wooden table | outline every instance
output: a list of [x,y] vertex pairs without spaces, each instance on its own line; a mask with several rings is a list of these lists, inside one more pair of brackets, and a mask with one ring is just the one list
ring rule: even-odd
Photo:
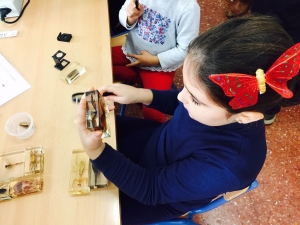
[[[108,9],[107,0],[84,0],[80,1],[70,0],[32,0],[21,18],[16,24],[6,24],[0,21],[0,32],[14,30],[18,30],[17,37],[6,38],[0,39],[0,52],[29,83],[31,88],[0,107],[0,153],[22,150],[27,147],[39,145],[43,146],[45,150],[44,187],[41,193],[29,195],[10,200],[0,202],[0,225],[7,225],[13,224],[54,225],[82,224],[89,225],[95,224],[99,225],[103,224],[107,225],[120,224],[118,189],[110,182],[109,187],[92,191],[88,196],[72,196],[68,191],[71,166],[72,149],[82,149],[75,121],[77,117],[77,107],[71,100],[71,95],[76,92],[86,91],[89,86],[99,87],[104,84],[112,82],[112,74]],[[18,112],[29,112],[32,116],[37,130],[29,139],[20,140],[7,134],[4,128],[8,118]],[[87,72],[81,77],[69,85],[60,78],[60,71],[54,68],[55,63],[51,57],[59,50],[66,53],[65,59],[71,62],[78,62],[86,67]],[[112,137],[104,140],[112,146],[116,148],[115,135],[115,122],[113,112],[110,116],[111,120]],[[59,32],[73,34],[71,42],[61,42],[56,39]]]

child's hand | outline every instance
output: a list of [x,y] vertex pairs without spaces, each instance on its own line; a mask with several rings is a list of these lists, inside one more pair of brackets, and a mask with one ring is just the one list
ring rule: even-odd
[[111,84],[103,86],[98,89],[100,93],[104,93],[107,92],[111,93],[110,95],[105,97],[106,102],[107,101],[112,101],[117,102],[121,104],[144,103],[143,104],[147,105],[151,103],[153,97],[152,92],[151,90],[139,88],[136,88],[132,86],[119,83],[113,83],[115,84]]
[[[96,159],[102,152],[105,146],[105,145],[102,141],[101,137],[102,135],[102,131],[91,131],[86,128],[86,101],[84,97],[80,101],[78,109],[78,120],[77,124],[78,130],[82,145],[88,156],[92,159]],[[94,89],[94,88],[90,88],[89,91],[95,90]]]
[[128,57],[131,57],[136,59],[136,61],[126,65],[127,67],[138,66],[136,67],[147,66],[160,66],[160,63],[158,57],[150,54],[150,53],[144,50],[140,52],[140,55],[132,54],[127,54]]
[[144,11],[144,8],[139,2],[138,9],[136,7],[135,0],[132,0],[129,5],[128,5],[126,10],[127,16],[127,24],[131,26],[132,25],[135,23],[138,18],[142,15]]
[[115,108],[114,102],[110,100],[108,100],[105,96],[104,98],[106,103],[107,103],[109,111],[113,111]]

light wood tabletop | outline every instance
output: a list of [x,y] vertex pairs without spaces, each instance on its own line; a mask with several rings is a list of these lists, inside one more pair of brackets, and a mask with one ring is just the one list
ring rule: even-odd
[[[84,0],[80,1],[68,0],[31,0],[23,15],[17,23],[11,24],[0,22],[0,32],[18,30],[18,36],[0,39],[0,52],[6,59],[26,80],[32,87],[0,107],[0,154],[24,149],[28,147],[40,145],[44,148],[44,184],[42,192],[0,202],[0,225],[22,224],[39,225],[65,225],[72,224],[99,225],[103,224],[108,225],[120,224],[120,215],[118,189],[111,183],[105,188],[94,190],[88,195],[74,196],[69,193],[69,185],[71,166],[72,149],[82,149],[76,125],[77,113],[77,107],[71,100],[71,94],[78,92],[85,92],[89,86],[98,87],[112,82],[112,73],[108,7],[107,0]],[[9,117],[18,112],[26,112],[32,115],[36,129],[34,135],[27,139],[20,140],[6,133],[5,124]],[[54,67],[55,63],[52,57],[59,49],[66,53],[65,59],[71,62],[78,62],[85,67],[86,73],[69,85],[59,77],[61,72]],[[111,129],[111,137],[104,140],[112,146],[116,148],[115,131],[115,119],[112,111],[110,115]],[[71,42],[63,42],[56,40],[59,32],[72,34]]]

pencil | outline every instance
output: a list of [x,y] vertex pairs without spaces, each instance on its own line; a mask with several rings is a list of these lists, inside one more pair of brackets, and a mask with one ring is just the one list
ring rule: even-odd
[[136,9],[140,10],[139,9],[139,6],[138,8],[139,4],[139,0],[135,0]]

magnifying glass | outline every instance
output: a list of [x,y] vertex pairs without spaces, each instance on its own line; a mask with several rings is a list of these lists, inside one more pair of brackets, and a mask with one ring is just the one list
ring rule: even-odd
[[72,94],[72,102],[75,102],[73,103],[78,104],[80,101],[82,97],[85,93],[83,92],[80,92]]

